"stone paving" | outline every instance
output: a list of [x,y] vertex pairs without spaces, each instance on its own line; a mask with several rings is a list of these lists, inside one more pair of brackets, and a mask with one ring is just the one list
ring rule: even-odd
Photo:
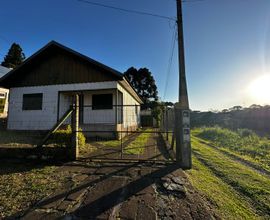
[[[159,151],[158,155],[159,159],[163,156],[166,160],[157,162],[144,162],[98,161],[94,162],[90,159],[82,159],[78,161],[67,163],[58,169],[68,172],[68,180],[66,186],[61,189],[57,192],[41,201],[33,207],[26,211],[19,219],[65,219],[69,220],[76,219],[165,219],[183,219],[187,220],[192,219],[219,219],[208,202],[203,199],[198,192],[197,193],[189,182],[185,173],[175,164],[169,161],[165,151],[160,148],[163,146],[158,146]],[[153,157],[151,153],[148,149],[146,153],[148,157]],[[150,147],[154,142],[150,140]],[[156,155],[156,151],[152,153]],[[158,149],[151,147],[152,149]]]
[[218,218],[212,210],[208,203],[202,199],[189,183],[185,173],[174,164],[134,163],[100,163],[98,164],[86,160],[69,163],[61,167],[62,170],[67,170],[70,174],[70,180],[66,187],[39,202],[36,206],[27,211],[21,219],[213,219]]

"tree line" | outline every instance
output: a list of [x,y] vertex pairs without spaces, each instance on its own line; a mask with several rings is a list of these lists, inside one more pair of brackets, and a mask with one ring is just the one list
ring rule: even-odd
[[263,135],[270,134],[270,105],[263,106],[254,104],[249,107],[235,106],[229,109],[225,109],[221,111],[207,111],[209,112],[192,111],[191,116],[191,127],[211,126],[215,126],[216,125],[234,130],[241,128],[245,128],[250,129],[258,133]]

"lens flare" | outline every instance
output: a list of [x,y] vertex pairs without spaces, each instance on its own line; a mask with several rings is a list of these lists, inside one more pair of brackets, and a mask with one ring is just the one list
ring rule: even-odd
[[249,85],[248,89],[249,93],[252,98],[259,103],[264,104],[270,104],[270,75],[263,75],[255,80]]

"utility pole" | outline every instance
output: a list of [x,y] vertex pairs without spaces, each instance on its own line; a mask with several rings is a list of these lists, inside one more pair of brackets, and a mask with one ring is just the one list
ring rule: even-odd
[[182,6],[182,0],[176,0],[177,6],[177,15],[178,37],[178,43],[179,75],[179,94],[178,103],[175,104],[175,127],[176,149],[176,160],[178,161],[182,168],[186,169],[190,169],[192,165],[191,156],[190,128],[190,113],[188,97],[187,88],[186,76],[185,69],[184,42],[183,29]]

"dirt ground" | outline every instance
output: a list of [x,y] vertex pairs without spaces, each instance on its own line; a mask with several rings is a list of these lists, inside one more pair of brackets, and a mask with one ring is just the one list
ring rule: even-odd
[[[13,216],[10,218],[31,219],[186,219],[219,219],[213,208],[191,185],[184,171],[176,164],[168,160],[168,154],[165,149],[161,149],[163,145],[154,147],[153,143],[162,143],[155,134],[148,142],[149,148],[143,153],[149,157],[154,157],[158,155],[159,160],[164,158],[164,161],[138,162],[110,161],[103,160],[92,162],[94,157],[101,154],[113,155],[113,152],[109,152],[105,149],[99,151],[86,158],[73,162],[67,163],[60,167],[59,171],[68,173],[69,180],[65,187],[61,188],[56,192],[48,197],[43,199],[34,206],[25,211],[23,215],[17,216]],[[119,149],[113,149],[119,155]]]

